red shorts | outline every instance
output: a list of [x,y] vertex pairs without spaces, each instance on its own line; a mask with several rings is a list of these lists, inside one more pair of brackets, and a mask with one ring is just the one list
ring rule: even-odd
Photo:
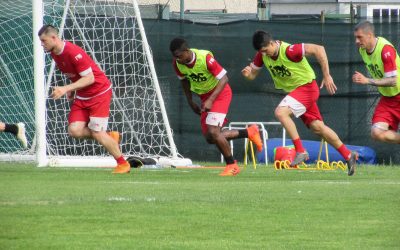
[[300,117],[305,125],[309,128],[309,124],[315,120],[324,121],[320,113],[317,103],[319,97],[320,91],[316,81],[314,79],[312,82],[301,86],[292,91],[288,95],[292,97],[305,106],[306,112],[302,115]]
[[[228,83],[227,83],[224,88],[217,97],[214,101],[210,111],[206,112],[202,112],[200,118],[202,133],[206,134],[208,130],[207,127],[206,120],[208,113],[208,112],[212,112],[226,114],[228,113],[229,108],[232,97],[232,91]],[[201,103],[203,104],[212,93],[214,91],[209,91],[211,92],[201,95],[200,94]],[[227,123],[227,119],[225,117],[225,120],[222,126]]]
[[69,124],[79,121],[89,122],[91,116],[92,117],[105,118],[109,117],[110,110],[110,106],[112,95],[112,89],[103,94],[92,98],[88,100],[75,99],[71,107],[71,110],[69,114],[68,120]]
[[378,122],[384,122],[389,124],[389,128],[392,130],[397,131],[398,129],[399,124],[400,120],[400,94],[392,97],[388,97],[382,96],[377,105],[374,112],[372,120],[372,124],[374,124]]

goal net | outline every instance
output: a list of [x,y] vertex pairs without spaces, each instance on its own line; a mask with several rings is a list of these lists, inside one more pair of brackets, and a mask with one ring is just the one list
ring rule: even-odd
[[[133,156],[157,158],[163,164],[190,164],[190,159],[184,159],[178,154],[169,125],[149,46],[145,34],[136,0],[51,0],[35,1],[33,6],[25,0],[1,0],[0,5],[0,111],[0,120],[11,122],[21,121],[26,123],[28,139],[31,143],[28,151],[22,151],[14,138],[3,134],[0,146],[3,158],[16,160],[34,158],[42,165],[61,166],[114,166],[116,161],[94,140],[80,140],[71,138],[67,132],[68,121],[67,117],[70,109],[70,102],[65,98],[54,100],[48,97],[52,86],[62,86],[71,82],[57,70],[49,54],[45,55],[42,49],[33,56],[37,37],[37,28],[45,24],[51,24],[58,27],[62,38],[80,46],[92,57],[109,78],[113,85],[113,94],[108,129],[120,132],[122,136],[121,149],[125,156]],[[41,1],[43,6],[38,12],[43,11],[42,15],[35,14]],[[45,72],[43,76],[34,72],[34,61],[39,73]],[[32,23],[37,22],[38,16],[43,18],[36,27]],[[41,102],[41,95],[45,102]]]

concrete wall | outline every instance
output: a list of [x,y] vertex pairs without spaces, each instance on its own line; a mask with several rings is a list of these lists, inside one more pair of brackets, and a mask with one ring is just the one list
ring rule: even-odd
[[[226,9],[228,13],[257,13],[257,0],[197,0],[185,0],[184,5],[185,10],[219,10]],[[165,4],[168,2],[171,11],[178,12],[180,11],[180,0],[138,0],[138,4]]]
[[[368,17],[372,17],[373,15],[373,10],[376,9],[400,9],[400,4],[387,4],[375,5],[368,4],[367,7],[367,15]],[[390,11],[389,12],[390,14]]]
[[325,11],[325,13],[337,13],[337,4],[333,3],[324,3],[318,4],[314,3],[306,4],[307,3],[301,4],[291,4],[287,3],[289,4],[271,4],[271,12],[270,10],[271,15],[305,15],[316,14],[320,15],[321,11]]
[[[323,11],[327,14],[350,14],[350,1],[343,1],[338,3],[335,1],[303,1],[299,2],[293,1],[266,1],[271,3],[266,5],[271,8],[269,13],[272,15],[319,15]],[[184,0],[184,10],[204,11],[221,10],[226,9],[228,13],[257,13],[257,0]],[[373,9],[400,9],[400,4],[397,2],[380,3],[375,1],[353,1],[355,9],[358,5],[362,5],[361,11],[359,14],[363,17],[373,17]],[[138,3],[142,5],[151,4],[164,4],[168,3],[172,12],[180,12],[180,0],[138,0]],[[123,2],[127,0],[119,0]]]

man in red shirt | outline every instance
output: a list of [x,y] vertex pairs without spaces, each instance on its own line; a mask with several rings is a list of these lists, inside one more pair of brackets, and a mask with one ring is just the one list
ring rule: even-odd
[[12,124],[8,124],[3,122],[0,122],[0,132],[10,133],[14,135],[20,142],[22,144],[23,148],[27,148],[28,145],[25,130],[25,124],[23,123]]
[[[225,159],[227,166],[219,176],[233,176],[238,174],[240,170],[232,155],[231,149],[228,140],[240,138],[248,138],[257,145],[257,151],[261,151],[263,147],[258,128],[255,124],[246,129],[240,130],[228,130],[220,131],[225,122],[232,96],[232,92],[228,82],[227,72],[215,59],[210,51],[190,48],[185,40],[181,38],[174,38],[170,44],[170,51],[173,57],[173,67],[180,81],[188,103],[194,112],[200,116],[202,132],[208,143],[215,144]],[[192,92],[198,95],[201,100],[201,108],[192,98]]]
[[106,132],[108,122],[112,92],[111,84],[106,76],[84,50],[78,46],[67,41],[61,40],[58,35],[58,31],[54,26],[46,25],[39,30],[38,34],[45,51],[50,53],[60,71],[66,75],[71,81],[69,85],[53,87],[51,97],[56,100],[67,94],[68,99],[73,100],[70,113],[68,119],[69,124],[68,129],[68,133],[75,138],[92,138],[101,144],[117,161],[117,166],[112,173],[130,173],[130,165],[124,158],[121,152],[118,144],[119,138],[119,133],[115,131]]
[[373,24],[367,21],[363,21],[356,26],[354,32],[355,41],[358,47],[363,60],[372,78],[368,78],[361,73],[356,71],[352,78],[354,83],[362,85],[369,85],[377,87],[382,96],[375,109],[372,119],[371,137],[376,140],[384,142],[400,144],[400,135],[397,131],[400,123],[400,79],[398,75],[400,68],[400,60],[396,50],[392,44],[382,37],[376,37]]
[[[282,41],[274,40],[269,32],[262,31],[256,31],[253,36],[253,47],[257,52],[253,61],[250,65],[245,67],[242,71],[242,75],[249,80],[255,79],[264,65],[270,73],[275,85],[275,88],[280,89],[288,93],[275,110],[275,116],[285,128],[292,139],[296,152],[296,156],[290,166],[294,166],[308,159],[309,155],[303,146],[292,116],[300,117],[305,125],[309,128],[316,134],[323,138],[337,150],[347,162],[348,166],[348,175],[353,175],[355,171],[355,167],[358,156],[357,152],[351,152],[343,143],[335,132],[324,123],[317,104],[319,96],[319,89],[325,86],[329,94],[333,95],[336,90],[336,86],[329,72],[329,66],[327,56],[324,47],[316,44],[289,44]],[[323,78],[320,88],[318,87],[315,74],[307,60],[308,55],[316,58],[321,67]]]

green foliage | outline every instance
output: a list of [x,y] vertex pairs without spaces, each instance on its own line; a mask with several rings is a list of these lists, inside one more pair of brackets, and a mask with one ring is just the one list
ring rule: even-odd
[[218,173],[223,169],[189,169],[135,170],[129,175],[112,175],[110,169],[39,168],[23,165],[2,165],[0,169],[0,249],[396,249],[400,244],[399,236],[400,230],[400,167],[360,166],[355,176],[349,177],[342,171],[311,172],[307,171],[277,171],[260,165],[256,171],[249,167],[235,177],[219,177]]

